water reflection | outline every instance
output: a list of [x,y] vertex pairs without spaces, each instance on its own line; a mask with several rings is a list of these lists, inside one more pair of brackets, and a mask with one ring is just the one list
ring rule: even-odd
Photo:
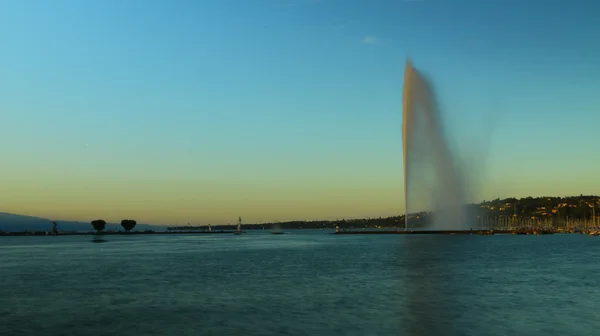
[[104,243],[109,241],[105,239],[103,235],[94,235],[92,240],[90,241],[93,243]]
[[465,280],[463,276],[464,272],[458,267],[454,267],[456,259],[460,259],[463,250],[471,237],[467,236],[411,236],[406,239],[403,249],[401,264],[402,275],[406,298],[403,315],[402,329],[406,335],[460,335],[464,334],[460,323],[462,314],[465,310],[461,305],[458,295],[461,287],[461,283]]

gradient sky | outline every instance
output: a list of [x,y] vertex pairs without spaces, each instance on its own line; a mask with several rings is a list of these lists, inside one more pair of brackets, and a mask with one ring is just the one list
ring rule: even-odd
[[0,211],[62,219],[82,220],[135,218],[139,222],[159,224],[190,223],[233,223],[239,215],[249,222],[389,216],[403,213],[402,145],[401,128],[403,71],[406,56],[434,81],[453,140],[476,170],[478,200],[512,196],[600,194],[600,174],[598,157],[600,114],[600,1],[447,0],[402,1],[314,0],[124,0],[0,0]]

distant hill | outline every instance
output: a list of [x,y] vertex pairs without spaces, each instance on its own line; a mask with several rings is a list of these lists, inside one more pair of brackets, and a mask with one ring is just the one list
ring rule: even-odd
[[[43,218],[0,212],[0,231],[11,232],[36,231],[52,231],[52,224],[51,220]],[[90,223],[71,221],[63,221],[57,220],[58,227],[59,231],[94,231]],[[158,226],[154,226],[146,224],[137,224],[134,231],[141,231],[148,230],[163,231],[165,228]],[[106,230],[110,231],[115,230],[122,230],[121,224],[107,223]]]

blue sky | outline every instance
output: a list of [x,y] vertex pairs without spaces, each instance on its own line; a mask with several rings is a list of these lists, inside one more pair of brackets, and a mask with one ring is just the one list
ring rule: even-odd
[[408,56],[435,84],[453,140],[477,163],[483,180],[477,198],[537,195],[599,194],[597,126],[600,118],[600,46],[598,42],[600,2],[592,1],[451,1],[221,0],[217,1],[67,0],[45,1],[0,1],[0,156],[0,203],[5,211],[80,220],[134,218],[151,223],[198,222],[233,222],[240,214],[252,222],[275,220],[377,216],[403,213],[401,130],[403,63]]

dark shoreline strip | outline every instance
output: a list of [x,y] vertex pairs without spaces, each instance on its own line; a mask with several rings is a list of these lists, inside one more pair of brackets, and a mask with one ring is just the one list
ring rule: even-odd
[[551,230],[407,230],[409,231],[401,230],[393,231],[389,230],[367,231],[362,230],[358,231],[338,231],[331,234],[357,234],[361,235],[368,234],[441,234],[452,235],[456,234],[467,235],[473,234],[482,235],[505,234],[515,234],[519,235],[534,234],[544,234],[567,233],[582,233],[580,232],[563,232]]

